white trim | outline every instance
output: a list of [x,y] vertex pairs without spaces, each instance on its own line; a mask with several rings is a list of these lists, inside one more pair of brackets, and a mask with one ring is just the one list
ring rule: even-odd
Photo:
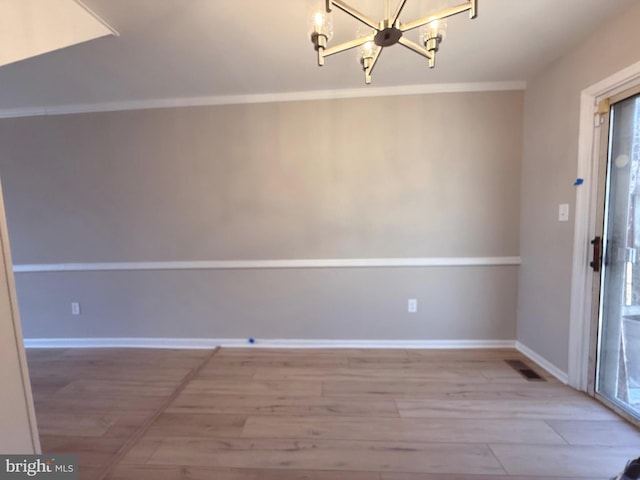
[[515,347],[518,351],[527,357],[556,378],[564,384],[568,383],[568,374],[528,347],[517,341]]
[[368,349],[483,349],[514,348],[516,340],[343,340],[313,339],[255,339],[253,343],[246,339],[237,338],[233,339],[167,338],[33,338],[24,340],[25,348],[154,348],[177,349],[210,349],[218,347],[233,348],[301,348],[318,349],[331,348],[340,349],[345,348]]
[[588,266],[589,250],[589,241],[595,234],[595,222],[597,207],[597,184],[598,154],[594,151],[595,143],[594,108],[599,98],[613,95],[640,79],[640,61],[581,91],[580,117],[577,176],[584,179],[584,184],[576,188],[576,198],[571,290],[568,378],[568,383],[577,390],[586,391],[588,386],[589,360],[589,348],[591,337],[592,273]]
[[280,260],[249,260],[150,262],[79,263],[57,264],[32,264],[14,265],[13,269],[14,273],[59,272],[98,271],[166,270],[237,269],[280,269],[303,268],[365,268],[388,267],[448,267],[471,266],[516,266],[521,264],[520,257],[435,257],[431,258],[386,258],[364,259],[302,259]]
[[90,8],[81,0],[74,0],[76,4],[77,4],[83,9],[97,21],[110,31],[113,36],[118,37],[120,36],[120,33]]
[[[8,307],[9,312],[3,312],[3,322],[10,322],[9,329],[13,334],[13,340],[17,357],[22,393],[30,434],[31,452],[23,452],[41,454],[41,447],[31,385],[28,368],[28,363],[24,347],[24,340],[16,291],[15,279],[12,273],[12,261],[3,192],[0,185],[0,275],[4,276],[4,286],[1,291],[3,308]],[[13,382],[9,385],[4,384],[2,388],[16,388]]]
[[238,95],[230,95],[139,100],[85,104],[79,104],[8,109],[0,109],[0,118],[69,114],[162,108],[268,103],[341,99],[389,96],[416,95],[442,93],[484,92],[493,91],[517,91],[526,89],[526,82],[520,81],[511,82],[491,82],[432,84],[328,90]]
[[[584,179],[583,185],[577,188],[576,195],[572,267],[569,346],[568,347],[568,381],[571,386],[582,391],[587,391],[588,375],[588,358],[590,338],[590,330],[592,274],[587,260],[590,254],[589,241],[595,234],[595,216],[597,196],[597,157],[594,153],[595,136],[594,115],[595,96],[583,92],[581,98],[578,170],[577,176]],[[590,130],[590,135],[585,134]]]

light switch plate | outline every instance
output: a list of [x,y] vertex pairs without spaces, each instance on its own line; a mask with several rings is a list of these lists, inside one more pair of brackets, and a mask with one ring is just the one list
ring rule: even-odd
[[417,313],[417,299],[408,299],[408,312],[411,313]]
[[565,222],[569,221],[569,204],[561,204],[559,205],[558,216],[558,220],[561,222]]

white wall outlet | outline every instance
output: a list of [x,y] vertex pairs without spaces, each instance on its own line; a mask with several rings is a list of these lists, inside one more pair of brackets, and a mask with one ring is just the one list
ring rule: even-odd
[[72,315],[80,315],[81,313],[80,307],[80,303],[78,302],[72,302],[71,305],[71,311]]
[[408,301],[407,308],[409,313],[416,313],[417,311],[417,299],[408,299]]
[[558,216],[558,220],[561,222],[568,222],[569,220],[569,204],[561,204],[559,205]]

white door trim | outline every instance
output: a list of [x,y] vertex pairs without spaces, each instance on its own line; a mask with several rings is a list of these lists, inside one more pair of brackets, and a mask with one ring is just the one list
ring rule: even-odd
[[41,448],[28,368],[18,307],[14,275],[12,271],[12,263],[2,190],[0,186],[0,275],[4,275],[4,285],[0,292],[3,303],[8,302],[11,318],[7,320],[12,324],[10,330],[12,330],[15,350],[8,355],[16,354],[20,380],[19,384],[5,385],[1,388],[11,388],[22,391],[15,394],[23,401],[26,414],[26,423],[25,428],[29,428],[30,446],[28,452],[26,446],[19,446],[15,448],[24,448],[23,454],[41,454]]
[[640,61],[583,90],[581,96],[577,177],[583,179],[584,183],[576,188],[573,258],[572,265],[568,376],[569,385],[582,391],[587,391],[589,367],[589,347],[591,338],[592,272],[588,264],[590,252],[589,243],[596,230],[595,220],[597,208],[597,190],[598,154],[595,150],[596,143],[595,108],[599,99],[610,97],[628,88],[635,83],[640,82]]

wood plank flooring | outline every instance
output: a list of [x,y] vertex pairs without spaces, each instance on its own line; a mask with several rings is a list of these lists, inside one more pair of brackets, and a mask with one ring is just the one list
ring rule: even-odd
[[[619,472],[629,458],[640,455],[640,432],[587,396],[561,384],[513,350],[422,351],[418,350],[270,350],[251,348],[213,351],[134,350],[28,350],[28,354],[43,451],[79,453],[81,480],[487,480],[494,478],[508,480],[607,479]],[[504,363],[504,359],[524,360],[545,378],[546,382],[529,382]]]
[[97,480],[112,466],[114,461],[129,450],[129,443],[166,403],[174,396],[176,389],[212,355],[212,351],[133,350],[71,349],[39,350],[30,348],[27,353],[38,427],[43,451],[47,453],[78,453],[79,459],[80,479]]

